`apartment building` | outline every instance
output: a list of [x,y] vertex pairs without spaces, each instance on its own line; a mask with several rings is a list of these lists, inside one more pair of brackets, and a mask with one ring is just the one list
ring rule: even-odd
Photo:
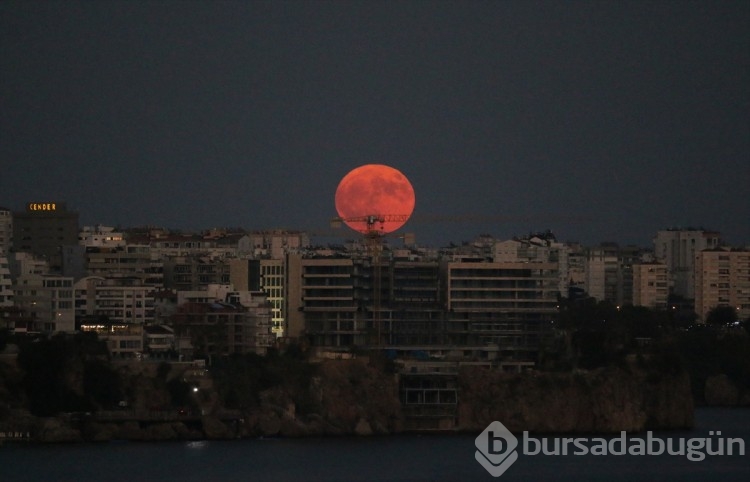
[[287,257],[287,321],[286,332],[288,337],[298,337],[306,334],[316,346],[337,347],[365,346],[367,344],[364,309],[364,301],[355,297],[355,264],[352,258],[304,258],[299,254],[289,253]]
[[585,289],[588,295],[599,301],[609,301],[613,303],[618,303],[618,293],[620,289],[621,277],[619,272],[620,268],[619,247],[614,243],[602,243],[601,245],[589,248],[587,252],[585,266]]
[[0,206],[0,253],[8,253],[11,251],[13,239],[13,215],[11,210]]
[[113,248],[122,247],[126,245],[123,233],[115,231],[116,228],[100,225],[94,226],[84,226],[79,233],[79,245],[88,248],[96,247],[97,248]]
[[158,255],[152,251],[148,245],[127,245],[123,246],[110,246],[90,247],[86,248],[86,271],[89,276],[97,276],[107,278],[119,278],[138,279],[143,285],[155,288],[160,288],[164,286],[164,263]]
[[658,231],[654,241],[654,253],[657,260],[667,265],[673,293],[688,299],[695,299],[695,288],[696,284],[695,273],[695,262],[697,254],[704,250],[717,248],[721,242],[719,233],[698,228],[675,228]]
[[541,340],[550,330],[557,312],[558,294],[558,268],[556,263],[458,262],[448,262],[443,265],[444,297],[446,313],[446,345],[463,346],[465,356],[482,359],[499,359],[505,362],[535,361]]
[[0,308],[13,306],[13,298],[12,281],[10,271],[10,266],[7,258],[4,252],[0,249]]
[[196,303],[190,302],[180,305],[170,321],[171,325],[174,330],[176,350],[184,359],[202,358],[240,353],[251,353],[264,354],[273,343],[269,306],[264,298],[258,294],[253,303],[244,305],[220,302],[204,303]]
[[73,278],[53,275],[25,274],[16,279],[12,287],[15,306],[27,313],[34,320],[35,326],[34,330],[45,333],[50,333],[64,332],[71,333],[75,331],[75,316]]
[[272,331],[276,337],[283,337],[286,317],[286,273],[285,258],[279,259],[271,259],[251,260],[252,273],[258,273],[257,284],[253,282],[251,288],[253,290],[259,290],[266,294],[268,302],[271,306],[271,311]]
[[266,231],[257,231],[249,233],[239,239],[237,246],[238,255],[249,255],[254,258],[259,259],[263,258],[278,259],[283,259],[287,253],[296,253],[300,252],[302,248],[310,244],[309,237],[305,232],[281,230],[270,230]]
[[566,244],[557,242],[553,233],[548,231],[504,241],[495,242],[492,262],[523,262],[534,263],[538,262],[549,263],[556,263],[559,277],[558,290],[561,296],[566,296],[571,285],[570,266],[569,258],[571,250]]
[[61,246],[76,245],[78,242],[78,224],[79,216],[77,212],[69,211],[65,203],[57,202],[31,202],[26,205],[25,211],[13,212],[13,249],[18,252],[27,252],[41,257],[50,263],[50,268],[54,271],[59,271],[62,265]]
[[727,306],[736,308],[739,319],[750,319],[750,251],[725,248],[715,248],[701,251],[695,254],[695,310],[700,320],[704,322],[710,310],[716,307]]
[[669,295],[668,276],[668,270],[666,264],[653,262],[632,265],[633,281],[633,305],[647,307],[653,309],[666,309]]
[[164,258],[163,263],[164,287],[168,289],[192,291],[205,289],[209,284],[230,284],[230,264],[228,259],[223,257],[214,257],[206,255],[185,255],[183,256],[169,256]]
[[84,332],[92,332],[97,334],[98,339],[105,343],[111,356],[115,358],[133,359],[134,358],[139,359],[143,356],[144,348],[144,326],[140,324],[131,324],[93,319],[86,319],[80,322],[80,330]]
[[305,258],[301,256],[290,256],[288,266],[288,331],[306,336],[315,347],[341,350],[353,347],[376,347],[396,352],[409,351],[443,359],[512,363],[535,363],[541,339],[549,332],[556,313],[559,290],[558,263],[493,262],[476,259],[471,261],[394,259],[387,252],[380,261],[367,256]]
[[143,285],[139,278],[106,278],[98,276],[90,276],[77,281],[74,286],[75,292],[75,315],[78,320],[96,318],[109,320],[114,325],[148,324],[154,322],[154,287]]

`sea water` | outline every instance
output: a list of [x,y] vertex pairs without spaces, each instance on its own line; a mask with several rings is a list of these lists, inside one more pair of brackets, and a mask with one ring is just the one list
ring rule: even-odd
[[[475,460],[475,434],[450,434],[355,437],[318,437],[294,439],[272,438],[229,441],[161,442],[113,442],[105,443],[40,445],[19,443],[0,446],[0,481],[275,481],[468,481],[472,480],[555,481],[605,480],[609,482],[622,481],[750,481],[750,409],[727,409],[703,408],[696,410],[696,427],[689,431],[660,431],[653,434],[661,439],[707,437],[710,431],[721,431],[721,437],[744,439],[746,455],[708,456],[702,461],[690,461],[687,456],[671,455],[645,456],[623,455],[590,455],[579,456],[523,455],[496,480]],[[628,434],[642,439],[645,434]]]

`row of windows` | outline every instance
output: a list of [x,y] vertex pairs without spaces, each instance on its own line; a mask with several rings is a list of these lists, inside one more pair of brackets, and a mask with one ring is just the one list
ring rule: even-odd
[[54,279],[52,280],[43,280],[43,287],[72,287],[73,281],[70,279]]
[[558,273],[552,270],[536,269],[486,269],[464,268],[455,268],[450,271],[451,278],[519,278],[542,277],[556,277]]

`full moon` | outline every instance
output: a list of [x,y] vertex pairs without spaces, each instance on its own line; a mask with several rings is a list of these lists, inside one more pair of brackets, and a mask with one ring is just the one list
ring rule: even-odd
[[354,169],[347,174],[340,182],[335,193],[335,206],[340,218],[352,229],[365,234],[368,230],[366,217],[371,216],[382,217],[386,221],[376,223],[375,228],[379,231],[386,233],[392,232],[403,226],[408,218],[412,214],[415,204],[415,196],[413,188],[406,176],[396,169],[382,164],[367,164]]

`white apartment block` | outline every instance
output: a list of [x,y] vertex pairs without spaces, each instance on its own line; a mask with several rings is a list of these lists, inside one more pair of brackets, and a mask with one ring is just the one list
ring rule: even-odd
[[126,243],[122,233],[114,231],[116,228],[99,225],[95,226],[85,226],[79,233],[79,245],[86,247],[118,247],[125,246]]
[[286,259],[251,259],[237,258],[228,260],[230,275],[230,281],[239,291],[246,290],[260,290],[265,293],[271,306],[273,332],[276,337],[284,336],[286,305],[285,301],[286,285]]
[[588,249],[585,265],[585,288],[588,295],[599,301],[609,300],[615,302],[617,298],[618,286],[618,273],[620,264],[619,255],[619,248],[615,245],[604,245]]
[[12,279],[16,279],[22,276],[33,275],[41,276],[49,273],[49,264],[47,261],[37,257],[30,253],[20,252],[10,253],[7,257],[9,263],[9,267]]
[[125,280],[91,276],[82,279],[75,283],[75,304],[77,317],[89,317],[93,316],[106,317],[111,323],[120,324],[141,324],[153,322],[154,305],[153,288],[139,283],[129,283]]
[[201,303],[224,302],[226,301],[229,294],[235,292],[234,287],[230,284],[210,284],[203,290],[181,290],[177,291],[177,305],[179,306],[188,303]]
[[706,249],[712,249],[718,247],[720,243],[719,233],[698,229],[671,229],[659,231],[653,241],[655,256],[657,260],[666,264],[669,272],[673,293],[689,299],[695,298],[695,260],[698,253]]
[[304,247],[310,244],[308,235],[303,232],[279,230],[273,230],[269,231],[262,231],[250,233],[240,239],[237,245],[237,250],[238,254],[248,254],[256,258],[263,258],[282,259],[288,253],[298,253]]
[[561,296],[567,296],[570,284],[569,267],[569,258],[570,248],[563,243],[559,243],[553,240],[535,236],[528,238],[499,241],[494,244],[492,258],[494,262],[516,263],[520,262],[537,263],[557,263],[559,276],[558,291]]
[[695,260],[695,310],[700,320],[705,321],[710,310],[716,307],[727,306],[736,308],[739,320],[750,319],[750,250],[734,250],[717,248],[702,251],[697,254]]
[[129,245],[113,247],[89,247],[86,251],[86,270],[89,275],[107,278],[138,278],[142,284],[154,287],[162,287],[164,280],[163,267],[164,263],[157,254],[153,252],[148,245]]
[[633,273],[633,305],[647,307],[653,309],[665,309],[667,305],[669,293],[667,266],[661,263],[645,263],[632,265]]
[[260,260],[260,289],[266,294],[267,299],[271,306],[271,317],[272,331],[275,337],[280,337],[284,336],[285,317],[285,264],[283,259],[268,259],[266,260]]
[[26,312],[32,318],[36,320],[38,331],[49,333],[63,332],[70,333],[75,332],[75,319],[73,277],[68,277],[45,275],[27,274],[19,277],[13,286],[14,304]]

